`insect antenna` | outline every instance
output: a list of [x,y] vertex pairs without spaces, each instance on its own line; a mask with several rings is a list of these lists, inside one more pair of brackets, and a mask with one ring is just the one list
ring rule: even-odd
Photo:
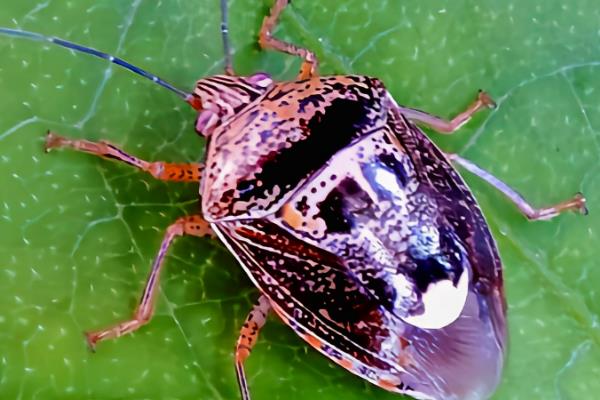
[[0,28],[0,34],[8,36],[23,38],[36,41],[53,43],[54,44],[74,51],[83,53],[107,60],[112,63],[124,68],[138,75],[142,76],[167,89],[175,93],[184,100],[189,101],[193,95],[177,88],[155,75],[131,64],[122,59],[100,51],[93,48],[84,46],[68,41],[59,38],[47,36],[38,33],[1,27]]
[[223,46],[224,54],[224,67],[226,75],[235,75],[232,62],[232,57],[229,37],[228,22],[228,13],[227,0],[220,0],[221,12],[221,30]]

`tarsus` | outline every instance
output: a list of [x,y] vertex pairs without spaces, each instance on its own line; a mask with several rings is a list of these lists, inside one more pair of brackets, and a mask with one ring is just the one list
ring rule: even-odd
[[47,36],[38,33],[1,27],[0,28],[0,34],[9,36],[25,38],[36,41],[49,42],[71,50],[87,54],[107,60],[128,70],[138,75],[140,75],[169,90],[177,94],[178,96],[187,101],[191,98],[191,94],[184,91],[173,86],[159,77],[129,63],[119,58],[92,48],[84,46],[68,41],[59,38]]

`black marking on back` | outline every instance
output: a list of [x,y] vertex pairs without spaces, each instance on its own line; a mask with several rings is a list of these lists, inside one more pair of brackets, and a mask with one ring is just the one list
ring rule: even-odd
[[[250,180],[254,187],[258,187],[257,182],[261,180],[260,191],[269,193],[278,185],[283,191],[291,188],[304,178],[308,177],[322,167],[334,154],[348,145],[356,138],[362,135],[366,127],[370,126],[370,120],[368,114],[374,100],[371,98],[364,101],[359,101],[339,98],[332,101],[330,105],[325,108],[325,113],[317,112],[308,122],[301,120],[302,128],[307,132],[304,139],[293,143],[290,147],[282,150],[270,152],[259,161],[261,172],[257,173],[255,178]],[[242,201],[249,201],[253,196],[258,195],[258,191],[248,191],[239,194]]]
[[300,113],[304,113],[307,105],[311,104],[316,107],[322,102],[325,101],[324,97],[320,94],[314,94],[301,99],[299,102],[298,112]]
[[402,186],[406,186],[408,180],[408,176],[406,171],[404,167],[400,161],[399,162],[393,154],[389,153],[387,154],[381,154],[378,158],[380,162],[384,165],[392,172],[393,172],[396,177],[400,182]]
[[334,188],[323,201],[318,204],[319,212],[318,216],[325,221],[327,232],[332,233],[342,233],[349,232],[353,226],[352,220],[352,216],[348,211],[346,202],[343,193],[336,188]]

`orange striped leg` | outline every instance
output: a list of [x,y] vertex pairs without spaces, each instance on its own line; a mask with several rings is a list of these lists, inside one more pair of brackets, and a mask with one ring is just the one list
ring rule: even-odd
[[242,400],[250,400],[250,396],[244,370],[243,363],[249,355],[258,338],[259,331],[265,324],[267,316],[271,309],[270,303],[266,296],[261,295],[257,302],[253,307],[251,311],[248,315],[240,333],[236,346],[235,358],[236,366],[236,372]]
[[566,211],[572,211],[580,213],[584,215],[588,214],[585,197],[580,193],[575,194],[572,198],[549,207],[537,208],[533,206],[517,192],[512,188],[485,170],[470,161],[463,158],[455,154],[446,154],[449,160],[454,163],[459,165],[487,182],[504,194],[510,201],[514,203],[523,215],[530,220],[548,220],[553,218]]
[[96,155],[108,159],[116,160],[124,162],[141,170],[149,173],[157,179],[167,181],[196,182],[200,181],[203,165],[199,163],[183,163],[149,162],[139,159],[127,153],[115,146],[105,141],[95,142],[84,140],[71,139],[63,137],[52,132],[48,132],[46,138],[45,149],[47,153],[52,149],[68,148]]
[[398,106],[398,108],[403,115],[409,119],[422,123],[430,127],[440,133],[447,134],[453,133],[470,120],[475,113],[486,108],[495,108],[496,104],[488,94],[483,91],[479,91],[477,99],[470,104],[466,110],[456,116],[451,120],[447,120],[427,113],[423,111],[402,106]]
[[139,304],[132,319],[122,322],[101,330],[86,332],[87,341],[91,349],[94,350],[97,342],[107,339],[115,338],[134,331],[150,321],[154,311],[159,278],[164,258],[174,238],[179,236],[190,235],[199,237],[212,236],[213,234],[208,223],[201,217],[197,215],[181,217],[168,227],[157,256],[154,261]]
[[289,0],[275,0],[275,3],[272,7],[269,15],[264,18],[259,35],[259,43],[262,48],[274,50],[301,57],[303,60],[298,79],[308,79],[318,74],[318,60],[313,52],[307,49],[298,47],[290,43],[277,39],[272,36],[273,31],[278,22],[278,19],[283,10],[290,2]]

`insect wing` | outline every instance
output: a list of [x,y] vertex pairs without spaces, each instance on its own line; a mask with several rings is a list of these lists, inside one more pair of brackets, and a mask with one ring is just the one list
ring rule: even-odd
[[238,259],[257,287],[268,296],[279,316],[301,337],[329,358],[357,375],[389,390],[409,394],[417,398],[464,399],[466,394],[479,393],[475,398],[484,398],[497,383],[503,357],[498,358],[496,338],[488,319],[490,311],[474,293],[470,292],[461,316],[452,324],[440,330],[426,330],[413,327],[401,321],[378,304],[372,297],[360,290],[338,258],[291,237],[277,225],[262,220],[224,222],[215,228],[220,237]]
[[469,286],[469,291],[475,293],[485,305],[489,313],[486,317],[493,328],[499,347],[504,349],[506,338],[506,302],[504,294],[502,266],[495,243],[484,217],[473,195],[462,179],[443,154],[427,137],[419,128],[409,121],[395,109],[391,108],[388,125],[397,139],[397,144],[402,147],[410,159],[420,182],[430,188],[430,195],[436,199],[440,214],[444,215],[446,223],[451,226],[459,242],[464,244],[467,257],[472,270],[472,276]]
[[372,297],[364,293],[347,273],[339,258],[307,244],[289,235],[277,225],[265,220],[245,220],[219,223],[215,228],[217,234],[234,254],[254,283],[268,297],[279,316],[302,337],[327,356],[346,368],[375,383],[383,374],[397,376],[402,373],[394,361],[387,360],[376,352],[382,348],[383,343],[396,341],[395,348],[401,346],[401,337],[392,329],[397,323]]

